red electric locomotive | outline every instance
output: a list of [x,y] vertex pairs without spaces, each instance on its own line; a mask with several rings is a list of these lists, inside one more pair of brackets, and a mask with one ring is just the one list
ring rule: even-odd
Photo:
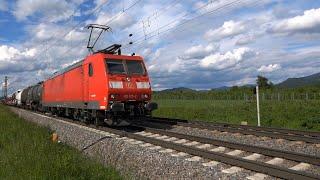
[[120,45],[113,45],[111,47],[88,56],[83,60],[74,64],[62,71],[55,74],[43,83],[42,107],[46,110],[59,114],[64,114],[80,120],[88,121],[93,120],[97,125],[104,121],[110,125],[121,125],[128,124],[128,121],[138,117],[150,115],[152,110],[157,108],[156,104],[150,102],[152,92],[149,77],[142,57],[138,56],[128,56],[120,54]]
[[[87,122],[93,121],[96,125],[105,122],[110,125],[125,125],[137,118],[151,115],[151,111],[157,108],[157,104],[151,102],[151,96],[152,92],[149,77],[142,57],[133,55],[131,56],[121,55],[120,45],[116,44],[105,49],[94,52],[93,48],[97,41],[103,31],[108,31],[110,27],[98,25],[88,25],[91,31],[87,47],[91,52],[85,59],[74,64],[59,72],[55,73],[52,77],[37,86],[42,87],[39,91],[35,91],[40,97],[40,101],[35,101],[31,98],[31,102],[37,102],[31,107],[39,107],[40,110],[53,113],[59,115],[69,116],[73,118]],[[95,42],[90,46],[92,30],[96,28],[102,30]]]

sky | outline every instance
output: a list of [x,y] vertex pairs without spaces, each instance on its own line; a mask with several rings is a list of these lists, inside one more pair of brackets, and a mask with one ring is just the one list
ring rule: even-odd
[[186,87],[196,89],[208,89],[226,86],[253,84],[258,75],[266,76],[274,83],[278,83],[288,78],[305,76],[320,72],[320,0],[314,0],[14,0],[0,0],[0,81],[8,75],[10,91],[25,87],[46,79],[52,74],[86,57],[89,53],[86,47],[89,34],[87,25],[93,23],[111,26],[112,32],[105,32],[97,44],[96,49],[101,49],[115,43],[122,44],[122,51],[125,55],[134,53],[144,58],[151,80],[153,89],[158,90],[177,87]]

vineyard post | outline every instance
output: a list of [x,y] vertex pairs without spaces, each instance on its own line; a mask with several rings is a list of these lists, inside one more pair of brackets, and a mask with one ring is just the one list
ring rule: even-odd
[[257,108],[257,112],[258,126],[260,126],[260,112],[259,97],[259,87],[257,84],[256,89],[256,94]]

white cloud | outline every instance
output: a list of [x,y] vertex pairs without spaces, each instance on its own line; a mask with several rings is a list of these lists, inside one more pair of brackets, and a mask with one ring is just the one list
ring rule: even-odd
[[293,32],[291,33],[298,32],[302,32],[307,33],[311,32],[312,33],[317,32],[315,33],[320,33],[320,8],[318,9],[312,9],[304,11],[304,14],[302,15],[287,19],[281,21],[277,23],[272,27],[271,31],[277,33],[287,33]]
[[204,38],[208,39],[209,40],[220,40],[225,38],[230,37],[243,33],[246,29],[246,27],[244,23],[240,21],[241,22],[236,22],[232,20],[228,21],[226,21],[222,26],[216,29],[211,29],[206,32],[204,36]]
[[83,2],[81,1],[74,3],[69,1],[61,0],[18,0],[15,5],[13,13],[18,20],[24,20],[28,17],[33,15],[37,13],[41,13],[43,17],[45,17],[47,21],[58,22],[56,21],[64,20],[71,16],[73,14],[76,7],[76,4]]
[[193,46],[187,49],[184,54],[186,55],[182,58],[186,59],[201,58],[202,58],[215,51],[218,50],[219,46],[211,43],[206,46],[201,45]]
[[45,68],[46,65],[42,62],[38,61],[34,61],[37,52],[35,48],[29,49],[19,50],[14,47],[10,47],[6,45],[1,45],[0,48],[0,55],[1,53],[0,60],[0,74],[4,74],[16,72],[21,72],[32,71],[40,69]]
[[[31,32],[37,39],[42,40],[47,40],[54,36],[58,34],[55,33],[60,32],[59,35],[61,34],[61,29],[58,27],[52,24],[39,23],[36,27],[31,27]],[[60,36],[56,36],[58,37]]]
[[208,68],[216,70],[220,70],[232,67],[236,65],[245,59],[251,57],[255,55],[251,49],[244,47],[242,48],[234,49],[233,51],[229,51],[224,54],[216,53],[217,54],[212,54],[202,59],[200,63],[201,67],[206,68]]
[[255,41],[255,36],[250,34],[246,35],[244,35],[239,38],[236,42],[236,45],[245,45],[251,43]]
[[0,48],[0,52],[1,56],[0,57],[0,61],[9,61],[13,60],[17,58],[27,58],[34,57],[36,53],[36,49],[25,49],[24,51],[20,51],[17,49],[13,47],[10,47],[5,45],[1,45]]
[[269,64],[268,66],[264,65],[263,65],[257,70],[260,72],[264,73],[268,73],[281,69],[281,68],[280,64]]

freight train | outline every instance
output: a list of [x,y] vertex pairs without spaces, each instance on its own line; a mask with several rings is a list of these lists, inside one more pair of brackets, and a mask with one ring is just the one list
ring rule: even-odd
[[64,116],[86,122],[91,122],[97,125],[104,123],[113,126],[118,126],[127,125],[139,117],[151,116],[151,112],[157,108],[157,104],[151,101],[152,90],[151,89],[150,81],[144,61],[142,57],[134,55],[121,55],[120,45],[115,44],[107,48],[89,55],[84,59],[54,74],[46,80],[37,84],[18,91],[13,96],[13,105],[38,111],[50,113],[59,116]]

